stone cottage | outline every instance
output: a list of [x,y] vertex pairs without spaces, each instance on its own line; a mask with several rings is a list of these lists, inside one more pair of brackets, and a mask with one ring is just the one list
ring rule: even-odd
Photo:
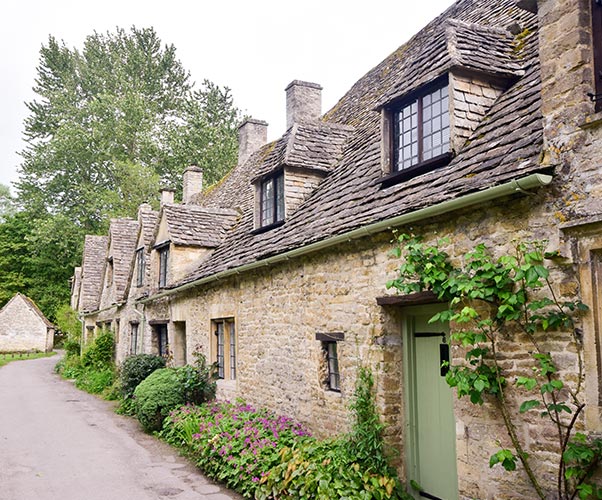
[[[439,374],[441,340],[429,341],[427,319],[443,306],[428,296],[394,296],[384,288],[400,263],[391,254],[392,229],[415,232],[431,242],[444,235],[450,239],[449,252],[458,258],[481,241],[500,253],[509,251],[513,239],[544,239],[563,259],[553,265],[555,293],[562,299],[580,299],[591,307],[578,327],[583,332],[586,408],[578,425],[589,432],[602,432],[602,368],[600,310],[602,235],[602,128],[602,7],[598,0],[460,0],[359,80],[327,113],[322,114],[320,85],[294,80],[286,89],[287,132],[279,139],[266,145],[266,123],[250,119],[240,127],[239,162],[217,186],[186,195],[182,205],[165,204],[150,240],[139,231],[137,247],[145,252],[144,267],[130,273],[130,293],[122,309],[112,309],[112,321],[120,320],[120,344],[128,338],[129,352],[161,352],[164,346],[178,346],[177,360],[191,362],[198,348],[219,365],[218,397],[239,398],[298,418],[320,436],[329,436],[349,427],[348,407],[359,365],[370,365],[376,377],[378,402],[390,441],[399,451],[401,475],[422,485],[421,497],[445,499],[534,498],[523,471],[511,475],[489,468],[488,460],[508,439],[500,416],[491,405],[478,408],[455,396]],[[538,451],[535,468],[546,477],[553,477],[554,435],[540,420],[525,422],[521,430],[528,450]],[[550,341],[549,349],[563,355],[566,373],[578,372],[578,360],[561,334]],[[517,342],[509,346],[508,359],[520,359],[527,347]],[[99,311],[89,308],[84,314],[87,326]],[[86,283],[83,257],[80,302]],[[452,345],[452,358],[461,358],[459,347]],[[436,334],[448,339],[449,324]],[[139,283],[139,293],[131,294],[133,280]]]
[[0,311],[0,353],[29,352],[51,352],[54,344],[54,326],[44,315],[33,301],[24,295],[17,292],[5,305]]

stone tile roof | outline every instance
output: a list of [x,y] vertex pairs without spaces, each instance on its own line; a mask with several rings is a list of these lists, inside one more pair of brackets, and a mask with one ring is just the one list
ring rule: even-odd
[[86,311],[92,311],[97,309],[100,301],[100,295],[109,236],[85,235],[82,265],[82,281],[80,297],[81,310]]
[[234,210],[217,208],[209,208],[191,205],[167,204],[163,206],[162,212],[166,222],[170,240],[175,245],[208,247],[212,248],[218,246],[222,241],[226,233],[233,225],[239,217],[239,212]]
[[[381,221],[490,187],[528,174],[545,171],[538,159],[542,144],[542,119],[540,111],[540,76],[537,55],[536,16],[517,7],[512,0],[501,0],[493,4],[488,0],[460,0],[409,41],[361,78],[323,118],[324,122],[354,126],[354,131],[344,146],[341,158],[318,187],[281,226],[259,234],[253,234],[253,191],[249,181],[258,173],[272,167],[275,161],[270,155],[276,155],[286,137],[263,147],[244,164],[233,170],[226,180],[198,202],[221,206],[238,206],[244,209],[243,219],[228,234],[223,242],[197,270],[176,286],[356,229],[364,225]],[[380,115],[375,109],[389,97],[405,93],[439,76],[451,63],[446,36],[448,26],[456,26],[457,46],[462,58],[470,49],[467,32],[477,33],[477,39],[494,38],[496,55],[490,58],[471,56],[475,66],[486,63],[512,66],[505,58],[513,55],[523,74],[493,105],[462,150],[458,152],[449,165],[384,189],[376,182],[382,175],[380,159],[381,151]],[[517,24],[526,35],[519,50],[500,49],[498,44],[512,42],[512,37],[502,36],[502,29]]]
[[152,244],[153,238],[159,218],[159,212],[154,210],[148,205],[142,205],[139,214],[139,221],[140,225],[139,230],[139,239],[138,243],[141,247],[143,245],[147,248]]
[[54,328],[54,326],[45,316],[33,300],[26,296],[20,293],[16,293],[0,310],[0,316],[9,308],[8,306],[14,301],[20,300],[36,315],[43,321],[47,328]]
[[131,270],[133,264],[139,226],[138,222],[134,220],[125,218],[120,218],[116,219],[111,219],[109,231],[110,241],[110,245],[108,257],[113,259],[113,280],[115,291],[115,296],[114,298],[117,303],[122,302],[126,296]]
[[265,157],[261,165],[255,172],[253,181],[269,173],[282,166],[296,167],[327,172],[340,160],[344,144],[354,128],[334,123],[316,122],[295,123],[281,139],[276,142],[271,150]]

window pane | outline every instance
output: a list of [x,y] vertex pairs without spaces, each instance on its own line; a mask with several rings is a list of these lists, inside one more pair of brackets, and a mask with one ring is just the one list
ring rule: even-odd
[[276,178],[276,207],[275,221],[280,221],[284,220],[284,211],[285,206],[284,193],[284,172]]
[[225,354],[224,335],[224,325],[223,321],[219,321],[221,322],[216,323],[217,343],[217,359],[216,359],[218,367],[218,378],[223,379],[225,374],[224,371],[224,358]]
[[235,330],[235,326],[233,322],[229,322],[229,338],[230,360],[230,379],[235,381],[236,377],[236,347]]
[[274,222],[273,217],[274,206],[273,205],[274,200],[273,187],[273,179],[270,179],[262,183],[261,192],[261,225],[264,226],[270,224]]

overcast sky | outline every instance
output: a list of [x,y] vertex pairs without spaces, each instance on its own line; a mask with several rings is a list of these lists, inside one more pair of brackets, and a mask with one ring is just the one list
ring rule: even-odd
[[431,0],[424,2],[411,2],[407,0],[308,0],[293,3],[285,0],[216,0],[208,2],[196,0],[108,0],[89,2],[70,0],[21,0],[4,2],[0,16],[0,103],[0,183],[8,184],[16,180],[22,142],[23,121],[28,113],[24,103],[36,97],[32,91],[41,47],[51,34],[71,47],[81,48],[85,37],[93,32],[113,31],[115,27],[154,27],[163,43],[175,45],[178,57],[197,83],[207,79],[232,89],[235,103],[244,113],[269,122],[268,136],[271,141],[285,132],[285,88],[294,78],[322,84],[323,112],[327,110],[362,76],[451,4],[453,0]]

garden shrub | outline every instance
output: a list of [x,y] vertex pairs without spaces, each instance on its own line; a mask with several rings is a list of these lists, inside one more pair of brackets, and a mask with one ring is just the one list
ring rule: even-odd
[[113,384],[115,377],[115,371],[113,367],[107,366],[108,367],[97,369],[83,369],[75,377],[76,382],[75,383],[76,387],[92,394],[100,394]]
[[125,400],[132,398],[135,390],[138,385],[153,372],[158,369],[165,367],[165,359],[160,356],[148,354],[139,354],[126,357],[120,368],[120,389],[122,398]]
[[147,432],[151,432],[160,430],[164,419],[173,408],[185,404],[184,392],[176,368],[163,368],[157,370],[152,373],[138,385],[134,392],[134,405],[135,413],[142,426]]
[[102,370],[106,367],[112,365],[115,349],[115,341],[113,333],[109,331],[102,331],[94,340],[94,342],[85,349],[81,357],[81,363],[84,368],[93,368]]
[[81,331],[82,325],[78,318],[76,311],[71,308],[67,303],[56,310],[56,324],[58,333],[55,337],[55,347],[59,347],[62,345],[67,357],[79,356],[80,352]]

